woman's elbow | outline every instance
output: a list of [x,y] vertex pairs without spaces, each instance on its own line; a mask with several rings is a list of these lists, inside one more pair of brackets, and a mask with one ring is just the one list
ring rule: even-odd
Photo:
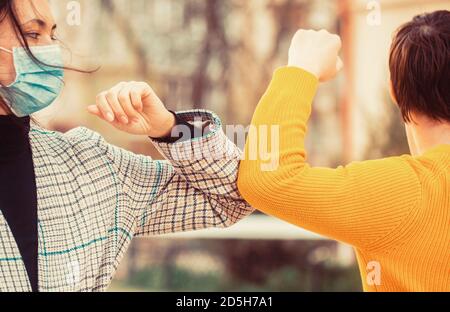
[[246,201],[250,203],[251,197],[250,199],[252,192],[251,193],[252,186],[252,180],[249,176],[248,171],[244,170],[241,168],[239,172],[237,183],[239,192]]

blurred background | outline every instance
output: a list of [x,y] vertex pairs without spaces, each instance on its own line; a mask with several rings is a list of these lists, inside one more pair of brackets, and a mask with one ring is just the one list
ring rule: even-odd
[[[392,34],[399,25],[418,14],[439,9],[450,9],[450,0],[132,0],[51,0],[58,24],[58,37],[66,47],[66,55],[71,64],[83,69],[101,68],[94,73],[87,75],[69,71],[66,75],[66,88],[58,102],[38,116],[38,120],[50,129],[66,131],[78,126],[86,126],[100,132],[110,142],[138,153],[160,158],[147,139],[123,134],[87,114],[85,107],[94,103],[96,94],[111,87],[120,81],[141,80],[148,81],[171,110],[202,108],[215,111],[223,118],[224,124],[248,126],[258,101],[266,89],[274,69],[287,63],[287,52],[291,38],[298,28],[323,28],[342,35],[345,70],[335,81],[322,85],[316,99],[308,137],[309,161],[312,165],[333,167],[353,161],[409,153],[399,112],[389,98],[387,61]],[[351,248],[312,234],[261,214],[257,214],[225,232],[212,230],[135,240],[119,268],[111,290],[117,291],[361,291],[360,277]]]

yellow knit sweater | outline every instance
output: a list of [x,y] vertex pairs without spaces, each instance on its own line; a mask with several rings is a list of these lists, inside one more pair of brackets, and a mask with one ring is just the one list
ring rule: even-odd
[[[450,291],[450,145],[439,146],[418,157],[406,156],[354,163],[336,169],[314,168],[306,163],[305,137],[318,82],[314,76],[298,68],[286,67],[277,70],[268,90],[257,107],[252,123],[254,129],[249,136],[246,149],[245,159],[241,164],[238,186],[244,198],[257,209],[301,227],[351,245],[355,248],[365,291]],[[271,171],[262,170],[266,164],[261,156],[254,158],[250,142],[256,142],[264,126],[280,126],[279,166]]]

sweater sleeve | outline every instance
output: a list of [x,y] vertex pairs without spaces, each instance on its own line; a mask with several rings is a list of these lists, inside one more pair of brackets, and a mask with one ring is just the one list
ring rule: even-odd
[[[420,183],[412,165],[414,160],[410,155],[373,161],[357,162],[335,169],[311,167],[307,162],[307,153],[305,149],[305,138],[307,131],[307,123],[311,115],[312,103],[318,84],[317,79],[311,74],[298,68],[288,67],[277,70],[269,87],[259,104],[253,118],[251,130],[247,142],[245,158],[241,163],[238,182],[239,190],[246,200],[256,208],[264,212],[309,230],[352,245],[356,247],[377,248],[394,242],[403,234],[398,230],[419,203],[421,194]],[[261,131],[274,126],[279,128],[279,165],[268,171],[264,158],[252,156],[252,147],[263,135]]]

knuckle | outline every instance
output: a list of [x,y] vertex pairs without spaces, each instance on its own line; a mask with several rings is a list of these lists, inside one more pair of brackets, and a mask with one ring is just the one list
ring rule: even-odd
[[110,90],[106,92],[105,97],[108,99],[113,99],[115,97],[115,93],[111,90]]
[[105,94],[106,93],[102,92],[100,93],[96,96],[96,100],[97,102],[102,100],[105,96]]
[[126,83],[127,82],[121,82],[117,84],[114,88],[119,88],[123,87]]
[[138,84],[138,85],[144,88],[150,88],[150,85],[146,82],[140,82],[136,84]]
[[131,97],[134,99],[138,100],[140,99],[140,95],[138,91],[134,90],[132,90],[131,93]]
[[118,98],[120,102],[124,102],[128,100],[128,96],[127,93],[120,93],[118,96]]
[[129,88],[132,86],[132,82],[126,82],[122,84],[120,90],[119,89],[119,94],[125,91],[123,90]]

